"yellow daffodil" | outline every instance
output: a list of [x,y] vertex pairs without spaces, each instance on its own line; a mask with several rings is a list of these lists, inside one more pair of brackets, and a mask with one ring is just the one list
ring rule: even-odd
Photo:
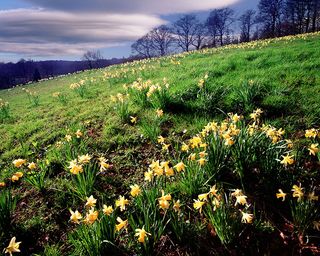
[[92,157],[88,154],[84,155],[82,155],[78,157],[78,162],[81,164],[85,164],[89,163]]
[[83,135],[83,133],[78,129],[75,133],[75,134],[77,138],[81,138]]
[[112,206],[103,205],[103,213],[108,216],[111,215],[113,211],[114,211]]
[[92,194],[90,197],[87,197],[87,201],[85,205],[87,207],[95,207],[97,201],[98,200],[94,198]]
[[187,144],[183,143],[181,147],[181,151],[186,152],[189,150],[189,146]]
[[87,214],[85,219],[84,222],[88,224],[92,224],[97,220],[98,216],[98,211],[95,211],[93,207],[92,207]]
[[242,190],[238,189],[235,189],[233,193],[230,193],[232,194],[230,195],[235,197],[243,195],[243,194]]
[[33,162],[32,162],[28,164],[28,169],[33,170],[37,168],[37,165]]
[[169,177],[174,176],[174,171],[172,167],[168,168],[165,168],[165,175]]
[[66,135],[65,138],[67,142],[70,142],[72,140],[72,136],[70,135]]
[[297,197],[298,199],[298,201],[300,201],[304,195],[303,190],[302,192],[303,188],[301,186],[293,185],[292,190],[291,190],[293,193],[293,197]]
[[128,220],[123,220],[119,217],[116,218],[118,219],[116,219],[119,224],[116,225],[116,231],[118,232],[122,229],[127,227],[128,225]]
[[240,195],[236,196],[236,201],[235,206],[238,204],[242,205],[246,205],[247,203],[247,199],[246,201],[247,196],[243,195]]
[[19,181],[19,177],[15,175],[14,175],[11,177],[11,181],[14,182]]
[[200,194],[198,195],[198,199],[201,201],[207,201],[209,193],[203,193],[205,194]]
[[209,193],[214,196],[217,196],[218,189],[217,191],[216,186],[217,185],[213,185],[210,189]]
[[15,172],[17,173],[13,174],[19,178],[23,177],[23,173],[21,172]]
[[70,209],[69,210],[71,215],[70,217],[70,221],[74,223],[79,224],[81,219],[82,219],[82,215],[77,211],[79,210],[73,211]]
[[278,189],[279,193],[276,193],[276,197],[278,198],[282,198],[282,201],[285,201],[285,198],[287,194],[282,191],[282,189]]
[[285,155],[287,156],[282,156],[283,160],[279,162],[282,164],[286,167],[288,165],[292,165],[294,162],[293,155]]
[[315,195],[315,192],[314,191],[308,194],[308,199],[312,201],[318,201],[318,199],[319,197]]
[[151,234],[147,232],[146,231],[143,226],[142,229],[137,228],[136,230],[135,228],[135,236],[138,236],[138,242],[143,243],[145,242],[145,237],[146,239],[147,235],[151,236]]
[[185,171],[185,167],[186,167],[183,162],[179,162],[178,164],[173,167],[177,170],[177,172]]
[[131,116],[130,117],[130,121],[132,124],[136,124],[137,122],[137,117]]
[[253,214],[246,213],[242,211],[241,214],[242,212],[242,222],[245,223],[252,223],[253,218]]
[[165,138],[162,136],[158,136],[158,140],[157,140],[159,144],[161,144],[165,142]]
[[315,138],[317,135],[317,130],[313,128],[312,129],[306,130],[305,133],[305,137],[308,138]]
[[165,194],[164,190],[161,191],[162,195],[159,199],[160,200],[165,200],[170,201],[172,199],[171,194]]
[[3,187],[7,186],[6,185],[6,183],[4,182],[0,182],[0,188]]
[[319,152],[318,143],[314,144],[310,144],[312,145],[307,149],[309,150],[309,154],[314,156]]
[[163,110],[161,109],[157,109],[156,111],[157,117],[162,117],[163,115]]
[[144,175],[144,180],[150,182],[152,181],[154,175],[152,170],[149,170],[145,172]]
[[203,205],[205,204],[205,202],[198,200],[194,200],[194,201],[193,205],[194,209],[199,210],[200,214],[201,213]]
[[116,203],[116,207],[120,207],[120,211],[124,211],[126,209],[126,205],[130,204],[129,203],[129,201],[127,198],[126,200],[124,196],[119,196],[119,198],[120,199],[116,200],[115,205]]
[[76,175],[83,172],[83,169],[81,164],[80,166],[77,162],[77,160],[72,160],[74,161],[70,161],[69,165],[68,169],[69,168],[71,173],[75,175]]
[[136,185],[131,185],[130,188],[131,188],[131,192],[130,193],[132,197],[134,197],[138,196],[141,192],[141,190],[139,186],[135,184]]
[[180,212],[180,206],[181,208],[180,200],[176,200],[178,201],[174,201],[173,204],[173,208],[175,212]]
[[200,166],[204,166],[207,161],[205,158],[200,158],[198,161],[198,162]]
[[196,160],[196,153],[191,153],[188,157],[189,160],[194,161]]
[[14,166],[18,168],[19,168],[23,165],[26,164],[26,160],[24,159],[17,159],[13,161]]
[[16,242],[16,237],[13,237],[10,242],[8,246],[8,248],[7,246],[4,250],[4,253],[9,253],[10,255],[11,256],[12,256],[12,253],[19,252],[20,252],[19,245],[20,247],[21,242]]

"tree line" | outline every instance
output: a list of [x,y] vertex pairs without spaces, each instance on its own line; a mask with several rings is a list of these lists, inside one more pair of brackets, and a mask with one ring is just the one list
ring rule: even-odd
[[164,56],[171,53],[184,51],[197,50],[208,47],[215,47],[261,39],[272,38],[311,32],[315,32],[320,30],[320,0],[260,0],[256,10],[251,9],[247,10],[237,18],[233,9],[227,8],[216,9],[212,10],[205,21],[200,21],[195,14],[187,14],[182,16],[170,25],[162,25],[153,29],[135,42],[131,46],[133,54],[140,58],[149,58],[159,56]]

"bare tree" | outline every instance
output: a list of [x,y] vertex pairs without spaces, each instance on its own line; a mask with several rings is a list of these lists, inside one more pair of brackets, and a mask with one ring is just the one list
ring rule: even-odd
[[207,32],[206,27],[205,29],[205,24],[199,23],[198,23],[195,28],[194,37],[193,43],[192,44],[197,50],[201,49],[201,48],[204,44],[206,38]]
[[171,29],[167,26],[165,25],[163,25],[156,28],[155,28],[149,33],[152,41],[152,45],[153,49],[157,52],[157,55],[164,56],[169,53],[171,47],[174,41],[174,38]]
[[[95,51],[91,50],[92,51],[88,51],[83,55],[82,60],[87,61],[89,68],[92,69],[97,66],[98,62],[104,58],[99,50]],[[95,64],[97,65],[94,65]]]
[[148,33],[139,39],[134,43],[131,46],[133,52],[138,54],[140,57],[145,58],[150,58],[154,56],[155,55],[153,45],[152,39],[150,33]]
[[216,9],[211,12],[207,20],[207,25],[208,31],[212,38],[213,42],[213,46],[216,46],[217,40],[216,42],[216,37],[218,37],[219,42],[221,46],[225,43],[223,43],[224,36],[228,33],[230,33],[230,26],[233,22],[234,20],[233,18],[234,12],[232,9],[228,8],[224,8],[220,9]]
[[281,34],[281,22],[283,7],[283,0],[260,0],[259,4],[258,5],[259,12],[258,17],[258,21],[263,24],[264,28],[264,37],[273,37],[280,36]]
[[192,46],[196,36],[197,24],[198,26],[199,22],[196,17],[196,16],[192,14],[188,14],[183,16],[173,24],[174,32],[177,38],[177,45],[184,51],[189,51],[191,46]]
[[240,16],[239,20],[240,24],[240,41],[243,42],[249,42],[250,40],[250,38],[252,27],[256,22],[255,20],[255,16],[256,12],[253,10],[246,10],[244,14]]

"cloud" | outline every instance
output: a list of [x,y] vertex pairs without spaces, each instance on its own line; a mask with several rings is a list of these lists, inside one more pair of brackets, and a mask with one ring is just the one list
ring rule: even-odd
[[78,13],[71,13],[63,11],[39,9],[17,9],[6,11],[0,11],[0,43],[1,47],[0,51],[4,53],[17,53],[38,56],[53,56],[59,54],[78,55],[89,49],[103,48],[120,45],[125,42],[132,41],[140,37],[146,33],[153,27],[165,23],[165,21],[153,15],[137,14],[120,14],[84,13],[81,15]]
[[217,0],[89,0],[91,1],[85,0],[24,0],[42,7],[72,11],[101,11],[111,13],[133,13],[156,14],[167,14],[202,11],[210,9],[224,7],[240,1],[238,0],[223,0],[225,1]]

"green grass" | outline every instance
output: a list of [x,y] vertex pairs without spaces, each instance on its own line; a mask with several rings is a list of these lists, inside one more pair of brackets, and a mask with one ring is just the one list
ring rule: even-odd
[[[293,222],[302,225],[305,220],[300,217],[302,210],[309,211],[307,207],[290,212],[290,205],[281,204],[281,215],[275,209],[265,209],[277,202],[274,195],[280,187],[289,194],[293,184],[302,183],[308,191],[317,186],[319,175],[316,157],[310,156],[307,149],[311,143],[303,137],[305,129],[320,127],[320,33],[262,41],[165,57],[113,66],[105,69],[87,71],[37,83],[0,91],[0,98],[9,103],[9,114],[0,115],[0,182],[5,180],[12,189],[12,195],[18,200],[16,210],[11,219],[5,221],[12,224],[9,234],[0,234],[0,244],[4,249],[4,242],[14,235],[25,244],[23,255],[34,253],[47,255],[75,255],[78,235],[94,233],[84,225],[78,230],[68,222],[70,216],[69,209],[78,209],[84,214],[83,199],[91,193],[98,199],[97,209],[101,209],[103,204],[113,205],[115,199],[122,195],[129,197],[129,186],[133,184],[143,184],[144,173],[153,160],[170,160],[172,166],[181,161],[187,163],[187,171],[172,177],[162,177],[145,186],[146,196],[155,195],[151,198],[152,212],[129,205],[129,211],[133,213],[130,225],[140,229],[145,224],[148,232],[156,233],[155,226],[162,213],[156,211],[161,189],[173,194],[173,200],[181,200],[183,212],[179,213],[168,212],[168,223],[162,226],[158,236],[153,235],[145,246],[135,243],[134,230],[129,228],[129,233],[124,232],[116,238],[112,247],[119,255],[135,252],[147,254],[177,243],[182,254],[205,254],[212,250],[220,254],[238,249],[237,238],[241,236],[240,250],[250,247],[246,240],[256,235],[258,240],[252,244],[254,253],[264,247],[266,232],[261,226],[271,223],[270,227],[282,229],[279,219],[294,217]],[[180,151],[181,144],[199,133],[208,122],[224,120],[229,112],[244,115],[244,122],[249,123],[249,115],[255,108],[261,108],[264,112],[262,116],[263,122],[286,130],[285,138],[293,138],[295,145],[293,151],[287,149],[287,145],[282,139],[275,145],[261,132],[248,137],[248,127],[241,126],[241,131],[231,149],[217,132],[207,137],[208,162],[205,167],[200,167],[198,162],[188,161],[189,152],[200,153],[204,148],[185,153]],[[200,214],[192,208],[192,200],[215,184],[219,184],[226,191],[236,188],[242,188],[252,206],[249,210],[244,207],[234,208],[234,202],[217,212]],[[72,193],[71,175],[68,171],[68,162],[88,152],[95,160],[95,167],[88,165],[87,171],[95,170],[89,190],[76,197]],[[8,179],[19,169],[13,167],[12,161],[18,158],[45,164],[45,176],[35,183],[24,180],[12,183]],[[129,85],[137,81],[143,83],[150,79],[150,85],[159,84],[163,88],[147,98],[148,88],[125,102],[125,107],[120,109],[111,97],[119,93],[127,94],[123,84]],[[241,226],[241,235],[235,229],[224,233],[224,227],[229,219],[238,221],[240,211],[251,212],[256,210],[261,219],[261,225]],[[103,240],[102,231],[85,245],[101,252],[110,245],[98,243]],[[287,152],[295,155],[296,167],[283,167],[279,162]],[[84,96],[71,89],[70,85],[86,79]],[[113,166],[100,174],[97,158],[102,156]],[[170,148],[165,151],[157,141],[160,134]],[[25,89],[38,95],[36,104],[30,99]],[[164,111],[164,117],[156,118],[156,110],[160,106]],[[77,140],[74,135],[79,128],[84,134],[83,138]],[[65,135],[73,135],[72,143],[66,143]],[[156,220],[148,224],[146,218],[153,214]],[[206,79],[202,88],[198,87],[199,79]],[[137,124],[131,123],[130,116],[137,117]],[[115,211],[116,216],[124,218],[125,213]],[[25,239],[30,236],[36,238],[27,244]],[[57,142],[63,142],[61,148],[56,148]],[[55,92],[60,92],[63,98],[58,98]],[[170,88],[165,88],[164,77]],[[274,246],[274,241],[270,240],[269,246]],[[202,216],[207,216],[209,223],[205,220]],[[222,243],[225,248],[220,250]]]

